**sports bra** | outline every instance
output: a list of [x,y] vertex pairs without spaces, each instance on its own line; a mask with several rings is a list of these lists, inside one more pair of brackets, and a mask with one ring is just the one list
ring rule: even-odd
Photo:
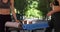
[[59,2],[56,0],[55,0],[53,4],[56,6],[59,6]]
[[2,0],[0,0],[0,8],[10,8],[10,0],[8,0],[8,2],[7,3],[3,3]]

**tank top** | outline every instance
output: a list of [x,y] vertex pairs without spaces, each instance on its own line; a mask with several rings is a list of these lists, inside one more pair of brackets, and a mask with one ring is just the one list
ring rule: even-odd
[[3,2],[4,1],[0,0],[0,8],[10,8],[10,0],[8,0],[8,2],[7,3],[3,3]]
[[[52,16],[51,18],[53,19],[58,18],[60,17],[60,12],[55,12]],[[57,1],[56,0],[53,4],[55,5],[53,6],[59,6],[59,2]]]
[[53,4],[56,6],[59,6],[59,2],[56,0],[55,0]]
[[53,2],[52,10],[53,8],[53,10],[57,8],[58,8],[59,4],[60,3],[56,0]]

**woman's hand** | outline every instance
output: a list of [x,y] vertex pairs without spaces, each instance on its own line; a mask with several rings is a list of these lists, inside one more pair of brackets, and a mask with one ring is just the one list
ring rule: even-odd
[[46,14],[48,15],[46,16],[51,16],[51,12],[50,12]]
[[51,11],[47,13],[47,16],[51,16],[54,12],[55,11]]
[[16,20],[16,22],[21,22],[18,20]]

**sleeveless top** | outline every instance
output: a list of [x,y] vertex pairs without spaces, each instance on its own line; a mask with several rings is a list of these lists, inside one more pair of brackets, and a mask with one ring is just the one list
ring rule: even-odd
[[[52,15],[52,19],[59,18],[60,18],[60,12],[56,12]],[[55,6],[59,6],[59,3],[60,2],[56,1],[53,3]]]
[[10,8],[10,0],[8,0],[8,2],[7,3],[3,3],[3,2],[4,1],[0,0],[0,8]]
[[59,6],[59,2],[56,0],[55,0],[53,4],[56,6]]

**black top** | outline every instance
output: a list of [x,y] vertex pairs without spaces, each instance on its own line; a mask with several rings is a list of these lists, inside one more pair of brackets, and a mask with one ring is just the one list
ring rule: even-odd
[[59,6],[59,2],[56,0],[55,0],[53,4],[56,6]]
[[[53,17],[50,17],[54,20],[57,19],[60,21],[60,16],[60,12],[56,12],[52,15],[51,16]],[[59,6],[59,2],[58,1],[54,1],[54,3],[52,3],[56,6]],[[58,20],[56,20],[56,21],[57,21]],[[58,18],[59,18],[59,19],[58,19]]]
[[8,2],[7,3],[3,3],[2,0],[0,0],[0,8],[10,8],[10,0],[8,0]]

